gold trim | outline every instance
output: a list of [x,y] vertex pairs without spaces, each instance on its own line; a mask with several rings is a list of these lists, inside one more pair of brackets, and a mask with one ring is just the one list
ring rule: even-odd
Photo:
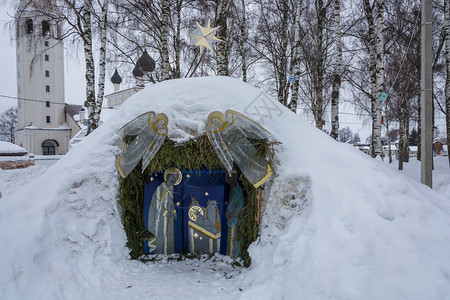
[[222,140],[221,143],[224,150],[228,150],[228,146],[226,145],[225,141]]
[[164,136],[167,135],[167,132],[163,133],[159,133],[159,130],[166,129],[164,128],[157,129],[155,124],[154,123],[151,125],[154,132],[158,135]]
[[[163,142],[162,140],[160,144],[159,142],[159,145],[157,149],[155,150],[155,154],[157,153],[162,146],[167,136],[165,138],[164,136]],[[149,164],[151,160],[145,165],[146,166],[142,168],[142,172],[143,174],[145,170]]]
[[190,221],[188,221],[188,226],[196,230],[210,238],[216,240],[221,237],[221,233],[220,232],[216,234],[215,235],[205,229],[194,223]]
[[180,170],[176,168],[170,168],[166,170],[164,174],[164,181],[168,180],[167,179],[168,174],[174,172],[176,172],[178,174],[178,178],[176,182],[175,181],[174,185],[178,185],[182,180],[182,174]]
[[259,180],[255,183],[252,185],[256,188],[257,188],[263,184],[270,178],[273,173],[272,169],[269,164],[266,164],[266,175]]
[[219,132],[223,130],[227,127],[227,124],[225,116],[222,112],[218,111],[212,111],[208,116],[207,122],[208,122],[209,127],[217,128],[216,124],[212,121],[214,121],[214,119],[218,119],[223,123],[222,127],[218,130],[207,130],[212,133]]
[[[152,116],[151,112],[148,117],[147,122],[149,125],[152,124],[151,118],[150,117]],[[153,114],[154,117],[156,114],[154,111]]]
[[232,122],[233,124],[234,120],[233,114],[236,114],[250,121],[254,124],[256,125],[265,131],[270,135],[273,135],[268,131],[265,128],[255,121],[243,114],[233,110],[227,110],[226,109],[225,114],[228,118],[228,114],[231,114],[232,118]]
[[155,121],[152,123],[157,123],[162,120],[164,125],[164,126],[159,129],[167,128],[168,124],[168,116],[164,113],[158,113],[155,118]]
[[122,177],[123,178],[127,177],[126,176],[123,170],[120,165],[121,155],[119,155],[116,161],[116,166],[119,172],[119,173]]
[[139,115],[130,121],[128,122],[119,129],[119,131],[123,129],[125,127],[130,124],[134,121],[146,114],[149,114],[148,121],[148,123],[150,119],[150,115],[155,115],[155,112],[153,111],[150,111],[143,113]]
[[[167,129],[168,123],[168,117],[166,114],[162,113],[158,113],[155,118],[155,119],[151,124],[152,128],[156,134],[161,135],[167,135],[167,131],[164,133],[160,133],[161,130],[166,129]],[[163,126],[159,128],[156,128],[156,124],[161,121],[163,121]]]
[[189,208],[188,215],[191,220],[196,221],[197,221],[197,212],[199,212],[203,217],[204,213],[201,207],[196,205],[195,205]]

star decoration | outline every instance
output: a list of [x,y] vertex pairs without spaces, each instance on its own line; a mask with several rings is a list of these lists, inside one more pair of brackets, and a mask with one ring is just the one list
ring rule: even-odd
[[199,29],[200,29],[201,35],[195,35],[191,34],[191,35],[196,41],[196,43],[192,46],[199,46],[200,48],[200,52],[202,52],[204,47],[208,48],[209,50],[213,51],[213,50],[210,43],[216,42],[218,41],[222,41],[215,36],[214,33],[220,26],[212,28],[210,26],[210,20],[208,20],[208,24],[206,28],[202,26],[197,22],[196,22]]
[[180,206],[180,202],[177,202],[176,205],[179,206]]
[[198,233],[195,232],[193,236],[195,237],[193,238],[198,238],[199,237]]
[[210,194],[207,192],[205,192],[205,196],[208,196]]
[[190,174],[187,174],[186,177],[189,178],[190,178]]

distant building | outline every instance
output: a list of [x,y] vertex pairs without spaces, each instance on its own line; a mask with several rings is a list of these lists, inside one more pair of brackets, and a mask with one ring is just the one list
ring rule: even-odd
[[371,145],[369,144],[356,143],[358,144],[354,144],[354,147],[363,152],[370,155],[370,151]]
[[69,140],[80,130],[80,126],[74,119],[74,115],[78,114],[81,106],[69,105],[65,103],[64,84],[64,52],[63,43],[61,39],[61,24],[56,22],[54,16],[58,16],[59,12],[55,0],[20,0],[19,7],[16,13],[16,42],[18,113],[18,128],[15,134],[15,143],[29,152],[39,155],[54,155],[65,154],[69,149]]
[[3,141],[0,141],[0,169],[6,170],[13,169],[21,168],[25,168],[31,165],[34,165],[34,160],[32,156],[27,156],[27,151],[23,148],[11,143]]

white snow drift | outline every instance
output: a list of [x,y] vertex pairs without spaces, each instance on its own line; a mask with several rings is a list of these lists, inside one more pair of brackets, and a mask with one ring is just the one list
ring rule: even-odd
[[[16,191],[9,191],[0,201],[0,299],[273,299],[450,299],[450,202],[449,198],[392,171],[388,167],[347,145],[338,143],[253,87],[232,78],[209,77],[162,82],[146,88],[132,97],[106,122],[42,175]],[[163,112],[169,116],[169,138],[181,143],[204,133],[208,114],[216,109],[223,112],[228,109],[236,110],[260,122],[282,144],[277,147],[275,174],[265,186],[261,237],[250,248],[253,264],[250,269],[235,269],[225,262],[228,258],[217,256],[210,260],[176,262],[165,259],[155,264],[129,260],[125,234],[120,221],[120,209],[117,204],[119,179],[115,166],[121,140],[116,131],[123,125],[145,111]]]

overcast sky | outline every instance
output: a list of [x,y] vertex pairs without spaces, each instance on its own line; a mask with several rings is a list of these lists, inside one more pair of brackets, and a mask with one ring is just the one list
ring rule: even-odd
[[[8,26],[11,21],[14,14],[14,10],[10,8],[0,7],[0,73],[0,113],[12,106],[17,106],[17,101],[14,99],[9,99],[1,96],[17,97],[16,64],[16,51],[14,42],[11,39],[10,31]],[[65,93],[66,103],[75,104],[83,104],[85,96],[84,59],[83,53],[73,54],[72,50],[70,55],[65,54]],[[109,80],[110,75],[107,70],[106,94],[113,92],[113,87]]]
[[[14,14],[14,9],[2,6],[0,9],[0,97],[0,113],[13,106],[17,106],[17,100],[5,98],[4,96],[17,97],[16,69],[16,51],[14,43],[11,39],[10,31],[8,26],[11,21]],[[85,97],[84,58],[82,51],[82,47],[80,47],[80,53],[75,53],[72,49],[69,54],[65,52],[65,93],[66,103],[75,104],[83,104]],[[371,134],[370,123],[364,124],[361,118],[352,114],[353,108],[348,104],[341,104],[340,127],[350,127],[354,133],[359,133],[362,142],[365,142],[366,138]],[[107,68],[105,94],[113,93],[113,87],[110,81],[111,75]],[[445,132],[445,119],[437,114],[436,123],[443,135]],[[326,124],[326,128],[330,128],[330,124]],[[126,87],[124,82],[122,88]],[[313,124],[313,120],[310,120]]]

